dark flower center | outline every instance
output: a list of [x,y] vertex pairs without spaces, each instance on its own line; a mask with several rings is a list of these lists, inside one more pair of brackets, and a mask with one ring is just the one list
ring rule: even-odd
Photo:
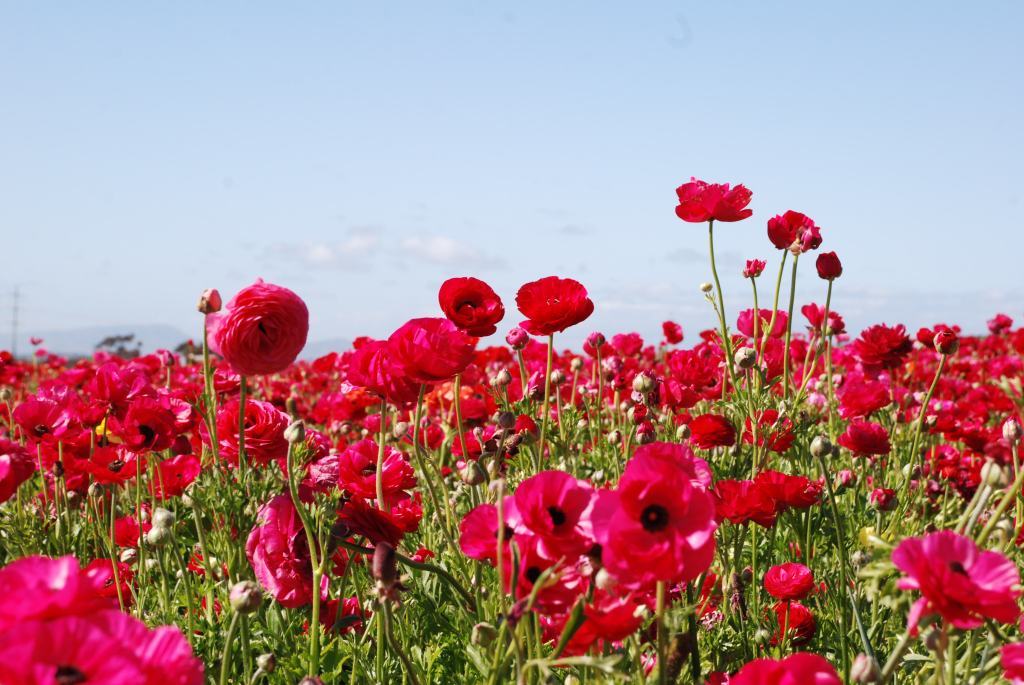
[[953,561],[948,564],[949,569],[955,573],[965,576],[968,575],[966,570],[961,563],[957,561]]
[[58,685],[76,685],[87,682],[85,674],[75,667],[68,665],[59,665],[55,674],[55,683]]
[[553,526],[557,528],[566,522],[566,515],[560,508],[553,506],[547,508],[547,511],[551,519]]
[[33,432],[39,437],[43,436],[49,432],[49,427],[44,424],[38,424],[33,428]]
[[117,473],[121,471],[125,465],[125,462],[119,459],[116,459],[108,464],[108,470],[113,473]]
[[509,526],[505,526],[503,531],[495,530],[495,538],[498,539],[498,532],[503,532],[502,537],[504,541],[508,542],[513,538],[514,534],[514,530]]
[[531,566],[526,569],[525,576],[531,584],[535,583],[540,576],[542,572],[538,567]]
[[657,532],[667,527],[669,520],[669,513],[667,509],[660,505],[654,504],[645,508],[641,514],[641,521],[643,528],[649,532]]
[[152,443],[156,435],[156,433],[154,429],[144,424],[140,424],[138,429],[143,438],[145,443],[148,444]]

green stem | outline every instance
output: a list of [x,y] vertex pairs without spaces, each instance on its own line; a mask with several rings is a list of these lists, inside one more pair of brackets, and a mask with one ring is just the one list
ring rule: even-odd
[[232,615],[227,634],[225,640],[221,663],[219,685],[227,685],[229,681],[228,675],[230,670],[231,653],[232,645],[239,619],[240,613],[235,610]]
[[790,380],[790,347],[792,326],[793,312],[795,301],[795,289],[797,277],[797,270],[800,253],[798,252],[794,254],[794,259],[791,272],[791,281],[788,310],[788,319],[786,323],[786,328],[784,354],[783,376],[784,390],[784,398],[788,399]]
[[553,360],[553,342],[554,334],[548,335],[546,370],[544,380],[544,395],[542,407],[542,423],[535,461],[535,472],[541,472],[545,446],[546,436],[549,419],[550,395],[550,377],[552,372]]

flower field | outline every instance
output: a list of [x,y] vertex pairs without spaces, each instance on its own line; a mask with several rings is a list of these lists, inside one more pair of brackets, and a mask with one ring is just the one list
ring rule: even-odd
[[[32,359],[0,358],[0,685],[342,683],[649,683],[821,685],[852,683],[1024,683],[1020,564],[1024,557],[1024,471],[1020,463],[1024,393],[1024,329],[994,312],[986,336],[967,335],[951,322],[915,331],[882,323],[851,332],[830,304],[844,272],[839,254],[821,249],[831,236],[802,212],[753,219],[748,188],[690,180],[676,190],[681,243],[708,244],[708,282],[699,286],[719,326],[699,333],[667,320],[660,340],[643,340],[637,333],[585,330],[598,302],[573,278],[543,276],[502,297],[480,278],[458,275],[438,285],[437,316],[408,320],[385,339],[358,338],[350,349],[300,362],[310,315],[299,293],[258,279],[225,302],[215,289],[201,293],[195,327],[203,341],[181,354],[164,351],[129,359],[103,354],[76,363],[41,351]],[[727,264],[715,258],[714,237],[735,222],[766,221],[766,240],[749,248],[765,258]],[[741,270],[750,289],[723,294],[718,273]],[[817,302],[796,302],[798,278],[821,287]],[[559,336],[582,328],[588,335],[580,349],[564,349]]]

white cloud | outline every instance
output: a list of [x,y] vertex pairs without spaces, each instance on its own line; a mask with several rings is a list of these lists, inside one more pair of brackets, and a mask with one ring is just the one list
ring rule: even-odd
[[502,264],[502,259],[486,255],[471,245],[444,235],[434,234],[425,234],[404,237],[399,243],[399,249],[403,255],[440,265],[463,265],[470,264],[477,265],[498,266]]

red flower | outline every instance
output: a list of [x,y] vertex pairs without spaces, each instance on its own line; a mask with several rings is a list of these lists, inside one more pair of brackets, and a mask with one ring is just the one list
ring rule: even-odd
[[802,509],[812,506],[819,501],[823,485],[822,481],[812,481],[805,476],[794,476],[771,470],[759,472],[755,479],[756,486],[767,496],[775,501],[776,510],[780,512],[790,508]]
[[[486,503],[477,506],[466,515],[459,524],[460,533],[459,546],[463,553],[470,558],[495,564],[497,555],[498,525],[497,506]],[[504,522],[503,540],[505,544],[504,555],[511,554],[511,543],[518,520],[513,497],[505,497],[503,504]]]
[[899,581],[898,588],[906,590],[919,590],[923,596],[914,604],[908,619],[908,628],[915,633],[921,618],[928,614],[938,614],[956,628],[967,630],[981,627],[987,618],[1003,623],[1014,623],[1020,614],[1018,603],[1020,577],[1016,565],[999,552],[979,549],[973,540],[952,531],[943,530],[917,538],[905,538],[892,553],[892,562],[907,575]]
[[458,327],[470,335],[476,337],[490,336],[496,332],[496,324],[502,320],[505,312],[504,307],[499,297],[487,283],[473,277],[450,278],[442,284],[439,293],[439,304],[446,317]]
[[528,319],[519,325],[532,335],[544,336],[560,332],[587,319],[594,312],[594,305],[587,295],[586,289],[578,281],[551,276],[523,285],[518,291],[516,301],[519,311]]
[[766,267],[766,261],[755,259],[747,260],[744,268],[742,274],[744,278],[755,278],[759,277]]
[[278,495],[262,506],[257,513],[257,521],[246,542],[246,555],[261,586],[282,606],[292,608],[303,606],[311,602],[313,590],[310,555],[305,536],[302,532],[302,522],[289,495]]
[[845,419],[866,417],[878,410],[888,406],[891,402],[890,390],[885,383],[867,380],[862,378],[854,379],[848,377],[839,393],[839,414]]
[[201,462],[197,457],[191,454],[185,454],[176,456],[160,462],[157,467],[159,476],[151,481],[151,490],[155,497],[162,499],[179,496],[183,493],[185,488],[197,478],[201,470]]
[[865,329],[853,345],[853,350],[865,367],[869,369],[893,369],[901,366],[913,348],[912,340],[906,335],[906,329],[902,324],[894,327],[878,324]]
[[291,290],[256,279],[255,283],[239,291],[222,312],[207,315],[207,326],[210,348],[220,354],[237,373],[244,375],[273,374],[284,370],[294,361],[305,345],[308,332],[308,311],[304,302]]
[[26,449],[16,442],[0,436],[0,503],[5,502],[13,496],[20,485],[31,477],[36,469],[36,464]]
[[801,213],[790,210],[784,214],[774,217],[768,221],[768,236],[773,245],[780,250],[790,249],[799,253],[815,249],[821,244],[820,230],[810,218]]
[[[289,444],[283,435],[290,421],[289,416],[268,402],[246,399],[244,426],[244,446],[247,463],[261,465],[286,457]],[[239,399],[235,398],[221,407],[217,414],[217,433],[220,458],[234,465],[238,465],[239,447]],[[200,425],[204,440],[209,441],[204,424]]]
[[602,550],[602,564],[620,582],[631,587],[649,587],[659,580],[674,583],[692,580],[708,569],[714,555],[716,527],[714,501],[706,489],[710,484],[711,474],[706,462],[694,457],[686,446],[668,443],[651,443],[637,449],[633,458],[628,462],[615,490],[599,491],[592,515],[593,528]]
[[835,670],[823,657],[810,653],[803,652],[794,654],[782,660],[764,658],[754,660],[746,664],[737,674],[727,681],[729,685],[794,685],[798,684],[829,685],[842,685],[842,682]]
[[1013,319],[1006,315],[1001,313],[995,315],[995,317],[987,322],[988,328],[993,335],[999,335],[1011,329],[1013,325]]
[[724,222],[735,222],[752,216],[752,210],[746,208],[751,199],[752,193],[742,184],[730,188],[730,184],[710,184],[691,176],[691,181],[682,185],[677,188],[678,204],[676,211],[677,216],[684,221],[695,223],[701,223],[713,220]]
[[727,520],[738,525],[752,521],[766,528],[774,526],[778,512],[776,502],[763,487],[750,480],[741,481],[724,479],[716,482],[714,492],[716,507],[716,515],[719,520]]
[[846,430],[837,440],[839,445],[848,449],[856,455],[887,455],[891,449],[888,433],[884,427],[876,423],[865,421],[861,419],[856,419],[848,425]]
[[476,340],[459,329],[449,320],[442,318],[421,318],[410,320],[394,332],[388,340],[396,358],[410,378],[418,383],[429,384],[450,380],[463,371],[472,362],[475,352]]
[[835,251],[831,252],[823,252],[817,257],[816,264],[817,271],[820,278],[831,281],[841,277],[843,269],[842,265]]
[[700,449],[712,449],[716,447],[728,447],[734,445],[736,440],[736,431],[733,425],[726,417],[716,414],[703,414],[691,420],[689,427],[691,431],[690,443]]
[[779,645],[782,641],[783,632],[785,628],[787,644],[800,645],[809,642],[815,635],[817,626],[815,617],[802,603],[794,602],[778,602],[773,608],[777,623],[777,632],[772,636],[771,645]]
[[371,340],[358,347],[348,360],[347,375],[349,382],[390,401],[399,404],[415,401],[419,391],[419,385],[410,378],[404,366],[398,359],[391,345],[387,341]]
[[[737,319],[737,329],[746,336],[752,338],[754,334],[754,309],[748,309],[740,312]],[[784,336],[787,328],[788,314],[783,311],[776,311],[774,324],[769,334],[771,338],[780,338]],[[773,309],[759,309],[758,335],[764,337],[773,317]]]
[[786,563],[770,567],[764,577],[764,587],[769,594],[777,599],[785,601],[802,599],[808,595],[814,587],[813,572],[807,567],[798,563]]
[[161,451],[171,446],[176,436],[174,414],[157,400],[143,397],[131,401],[128,411],[117,432],[125,446],[135,452]]
[[[792,421],[787,417],[779,418],[779,411],[768,409],[759,414],[757,424],[757,445],[778,453],[784,453],[789,449],[795,440]],[[745,444],[754,444],[754,439],[750,417],[745,420],[745,430],[741,438]]]
[[943,355],[947,355],[954,354],[959,348],[959,338],[953,330],[947,329],[936,332],[933,340],[933,344],[936,351]]
[[[340,488],[358,496],[370,499],[376,498],[376,467],[379,446],[374,440],[365,439],[349,446],[339,455],[328,455],[311,466],[311,474],[315,478],[324,471],[327,462],[335,462],[337,470],[337,483]],[[381,480],[385,499],[403,492],[414,487],[416,483],[414,471],[402,452],[390,446],[385,446]]]
[[556,559],[562,556],[580,555],[592,546],[592,540],[584,525],[583,515],[589,508],[594,496],[593,488],[565,472],[552,470],[541,472],[523,481],[514,492],[515,507],[519,514],[522,525],[537,537],[541,553],[545,556]]
[[684,338],[682,327],[679,324],[672,321],[665,321],[662,325],[663,335],[667,344],[678,344],[682,342]]

